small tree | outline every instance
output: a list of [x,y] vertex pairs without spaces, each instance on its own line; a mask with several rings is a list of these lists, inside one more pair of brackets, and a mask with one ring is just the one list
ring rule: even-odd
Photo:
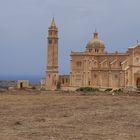
[[76,91],[85,92],[96,92],[101,91],[97,88],[87,87],[81,87],[77,89],[76,90]]

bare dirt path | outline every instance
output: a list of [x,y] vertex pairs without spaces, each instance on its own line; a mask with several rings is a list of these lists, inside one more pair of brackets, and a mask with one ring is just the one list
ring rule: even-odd
[[33,94],[31,93],[21,92],[16,94],[0,94],[0,140],[140,140],[140,96],[126,96],[98,95],[92,95],[86,96],[81,95],[47,94],[41,94],[37,93]]

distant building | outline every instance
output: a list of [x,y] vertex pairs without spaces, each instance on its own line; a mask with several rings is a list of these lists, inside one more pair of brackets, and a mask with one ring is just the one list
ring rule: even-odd
[[0,88],[8,89],[10,87],[16,87],[17,83],[17,81],[11,80],[13,81],[7,80],[0,80]]
[[49,90],[55,90],[57,87],[57,83],[60,82],[62,87],[72,88],[85,87],[89,86],[88,87],[117,88],[131,87],[136,88],[140,85],[140,44],[137,44],[130,48],[128,48],[128,51],[124,53],[117,52],[111,53],[109,53],[105,50],[106,48],[103,42],[101,41],[97,32],[95,32],[92,38],[88,43],[84,52],[71,52],[71,70],[70,75],[60,75],[59,77],[58,68],[58,30],[55,23],[54,18],[53,19],[51,25],[48,32],[48,53],[47,57],[48,57],[46,81],[45,82],[45,88]]
[[30,86],[29,85],[29,81],[27,80],[18,80],[17,83],[17,88],[20,89],[25,88],[29,88]]

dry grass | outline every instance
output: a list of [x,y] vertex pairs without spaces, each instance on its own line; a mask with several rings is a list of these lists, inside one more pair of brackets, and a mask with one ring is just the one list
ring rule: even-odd
[[57,94],[33,93],[29,93],[25,91],[18,91],[11,93],[1,93],[0,96],[0,140],[140,140],[140,96],[116,95],[118,96],[106,95],[85,95],[65,94]]

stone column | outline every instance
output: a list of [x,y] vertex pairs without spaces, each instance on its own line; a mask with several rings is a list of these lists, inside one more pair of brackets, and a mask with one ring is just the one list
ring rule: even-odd
[[121,71],[120,74],[120,87],[124,87],[125,83],[124,72]]
[[131,72],[132,74],[131,69],[131,67],[128,71],[128,86],[131,86],[131,81],[132,83],[131,76]]
[[111,74],[111,70],[110,72],[109,70],[108,75],[109,87],[112,87],[112,83]]
[[103,86],[102,85],[101,77],[101,73],[102,72],[98,71],[98,75],[99,87]]
[[70,86],[72,86],[72,73],[70,71]]
[[124,76],[125,80],[125,87],[129,86],[128,85],[128,71],[125,71],[125,78]]
[[88,86],[88,60],[86,58],[85,65],[85,86]]

